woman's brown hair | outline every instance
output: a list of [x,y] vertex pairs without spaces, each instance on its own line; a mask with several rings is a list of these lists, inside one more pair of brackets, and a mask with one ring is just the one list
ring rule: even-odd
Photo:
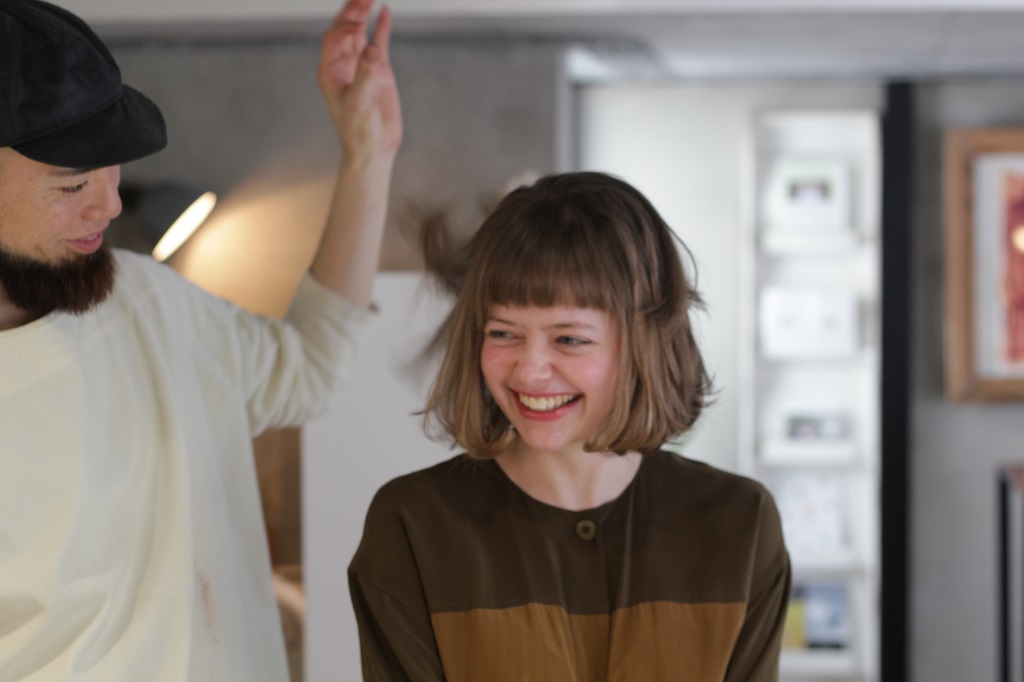
[[689,312],[702,304],[697,292],[686,277],[676,244],[686,249],[642,193],[620,179],[596,171],[551,175],[506,194],[466,246],[454,247],[440,221],[428,221],[422,235],[427,268],[455,295],[455,305],[431,345],[445,352],[425,409],[425,429],[434,438],[449,437],[473,456],[486,459],[502,452],[515,438],[509,422],[488,392],[479,365],[485,323],[492,305],[539,306],[567,305],[604,310],[617,322],[623,340],[615,407],[603,426],[586,444],[586,450],[649,453],[689,430],[710,398],[711,384],[690,325]]

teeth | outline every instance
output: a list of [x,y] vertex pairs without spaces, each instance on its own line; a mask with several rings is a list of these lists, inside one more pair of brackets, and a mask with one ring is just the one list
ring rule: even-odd
[[545,412],[554,410],[566,404],[575,398],[575,394],[565,394],[556,396],[538,397],[527,396],[520,394],[518,396],[521,403],[529,409],[538,412]]

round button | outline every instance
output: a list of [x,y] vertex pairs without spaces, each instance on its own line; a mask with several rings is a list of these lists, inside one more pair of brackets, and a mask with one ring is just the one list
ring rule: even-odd
[[576,524],[575,529],[578,537],[586,541],[592,540],[597,535],[597,526],[595,522],[589,519],[583,519]]

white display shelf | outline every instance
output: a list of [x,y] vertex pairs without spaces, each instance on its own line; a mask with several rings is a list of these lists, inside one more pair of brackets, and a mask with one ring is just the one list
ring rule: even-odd
[[867,571],[863,557],[852,548],[843,548],[838,550],[826,553],[812,553],[802,554],[795,552],[791,555],[792,566],[794,574],[801,576],[830,576],[863,575]]
[[824,254],[844,254],[863,243],[863,236],[852,232],[836,235],[809,235],[803,230],[789,230],[781,228],[773,228],[763,232],[760,237],[760,246],[765,253],[782,256],[791,255]]
[[785,467],[848,467],[858,465],[859,445],[852,439],[841,439],[833,441],[817,440],[796,440],[770,439],[765,441],[759,449],[758,454],[761,462],[767,465]]
[[[842,648],[785,648],[781,664],[782,680],[878,681],[880,551],[879,467],[880,343],[880,158],[879,113],[871,110],[763,112],[753,119],[744,162],[748,178],[741,245],[741,308],[746,340],[741,348],[740,468],[763,482],[776,496],[793,564],[794,584],[833,596],[813,604],[842,604],[848,630]],[[791,615],[804,636],[823,621],[803,620],[807,603]]]
[[856,657],[850,650],[823,650],[783,650],[780,665],[780,676],[783,680],[792,679],[803,679],[820,680],[824,678],[841,680],[852,679],[857,679],[860,673],[859,665]]

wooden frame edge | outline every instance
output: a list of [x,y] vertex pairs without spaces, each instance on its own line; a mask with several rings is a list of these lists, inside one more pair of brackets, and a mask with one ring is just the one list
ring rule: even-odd
[[953,401],[1024,400],[1024,379],[984,379],[977,376],[974,365],[973,312],[972,294],[973,280],[973,230],[972,161],[980,154],[1006,152],[1024,154],[1024,127],[1000,128],[962,128],[946,130],[943,143],[943,164],[945,239],[945,361],[947,398]]

